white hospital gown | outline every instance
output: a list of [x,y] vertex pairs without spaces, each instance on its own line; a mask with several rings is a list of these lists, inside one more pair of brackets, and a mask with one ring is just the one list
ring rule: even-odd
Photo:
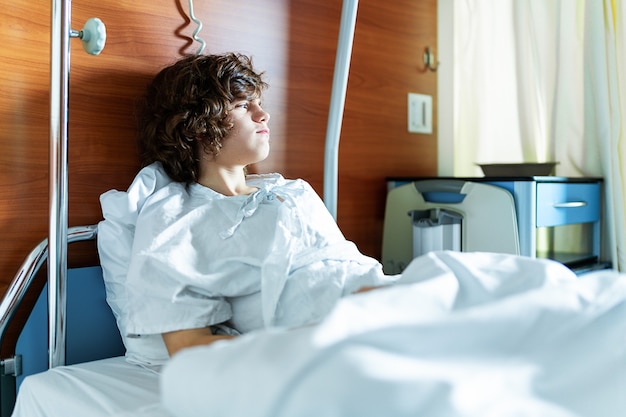
[[227,197],[201,185],[173,183],[156,192],[145,204],[137,220],[133,253],[128,275],[129,320],[126,331],[130,334],[154,334],[183,329],[204,327],[224,323],[241,333],[265,327],[279,326],[292,327],[318,322],[330,311],[338,299],[364,286],[387,284],[395,278],[385,276],[378,261],[361,254],[354,244],[345,239],[319,197],[308,183],[301,180],[286,180],[278,174],[248,176],[248,184],[260,189],[251,195]]

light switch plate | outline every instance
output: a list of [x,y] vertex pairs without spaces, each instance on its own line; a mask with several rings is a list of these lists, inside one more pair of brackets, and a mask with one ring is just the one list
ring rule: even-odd
[[432,134],[432,96],[414,93],[408,93],[408,132],[413,133]]

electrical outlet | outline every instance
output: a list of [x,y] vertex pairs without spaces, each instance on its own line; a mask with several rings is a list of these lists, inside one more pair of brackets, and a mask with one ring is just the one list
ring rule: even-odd
[[408,132],[413,133],[432,134],[432,96],[413,93],[408,93]]

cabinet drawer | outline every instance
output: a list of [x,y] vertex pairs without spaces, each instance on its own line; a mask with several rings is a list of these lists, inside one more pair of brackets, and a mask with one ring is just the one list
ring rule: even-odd
[[595,222],[600,219],[600,183],[537,183],[537,227],[549,227],[568,224]]

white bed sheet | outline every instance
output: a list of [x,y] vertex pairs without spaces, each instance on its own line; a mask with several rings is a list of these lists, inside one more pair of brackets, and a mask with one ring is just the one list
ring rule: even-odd
[[452,416],[459,417],[622,417],[626,415],[626,275],[605,271],[578,278],[561,264],[499,254],[447,253],[433,253],[415,260],[402,275],[406,284],[344,298],[321,325],[286,331],[276,330],[247,334],[235,340],[181,351],[164,368],[161,379],[164,406],[176,417],[204,417],[209,403],[212,416],[281,417],[353,416],[366,417]]
[[12,417],[131,417],[171,417],[160,405],[159,396],[159,374],[153,370],[127,362],[124,356],[56,368],[26,378],[21,386]]

